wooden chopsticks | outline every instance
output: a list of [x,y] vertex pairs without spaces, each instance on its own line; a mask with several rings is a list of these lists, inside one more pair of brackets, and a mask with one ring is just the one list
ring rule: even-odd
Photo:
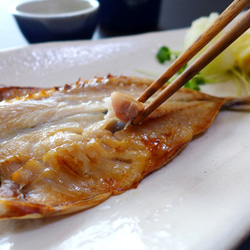
[[[144,108],[144,110],[136,117],[131,122],[132,125],[137,125],[159,106],[165,101],[209,63],[232,43],[250,27],[250,9],[249,9],[215,42],[199,57],[188,67],[170,84],[161,92],[157,98]],[[224,28],[243,10],[250,4],[250,0],[234,0],[231,4],[201,36],[185,51],[173,62],[167,70],[146,89],[138,99],[139,102],[144,102],[158,90],[162,86],[181,68],[192,58],[220,32]]]

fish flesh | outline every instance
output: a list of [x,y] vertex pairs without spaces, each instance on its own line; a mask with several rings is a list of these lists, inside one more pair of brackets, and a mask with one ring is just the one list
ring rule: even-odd
[[[88,80],[79,79],[76,83],[48,89],[17,87],[0,87],[0,94],[0,192],[0,219],[18,219],[46,217],[71,213],[92,207],[104,201],[112,195],[117,195],[137,186],[144,177],[168,163],[191,141],[193,137],[205,131],[213,122],[221,108],[230,108],[244,104],[249,104],[249,99],[235,99],[214,97],[200,92],[183,88],[164,103],[139,125],[133,126],[119,127],[122,122],[116,117],[123,112],[127,120],[127,110],[124,106],[124,100],[116,105],[118,96],[122,93],[127,103],[131,103],[136,98],[151,84],[153,79],[109,75],[102,78],[98,77]],[[111,94],[116,91],[120,93]]]

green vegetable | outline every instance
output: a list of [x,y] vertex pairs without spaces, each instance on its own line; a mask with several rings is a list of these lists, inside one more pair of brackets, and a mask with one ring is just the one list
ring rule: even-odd
[[199,92],[200,88],[199,85],[202,85],[206,83],[205,78],[202,76],[198,74],[194,77],[184,85],[184,87],[195,90],[198,90]]
[[171,59],[171,52],[169,48],[165,46],[162,46],[158,51],[156,57],[161,64],[162,64],[166,61],[170,61]]
[[167,61],[172,61],[177,58],[180,53],[179,52],[175,52],[170,50],[169,47],[165,46],[162,46],[158,51],[156,55],[157,60],[162,64],[166,62]]
[[[174,52],[170,50],[167,46],[162,46],[158,51],[156,57],[158,61],[162,64],[166,62],[167,61],[172,61],[177,58],[179,53]],[[195,90],[200,90],[200,89],[199,85],[204,84],[205,84],[206,80],[205,79],[202,75],[198,74],[197,75],[185,84],[184,87]],[[186,63],[177,73],[177,74],[168,81],[170,83],[179,75],[185,70],[188,65]]]

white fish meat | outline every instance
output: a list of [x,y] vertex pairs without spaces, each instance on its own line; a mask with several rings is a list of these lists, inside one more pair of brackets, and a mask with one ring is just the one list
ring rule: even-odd
[[[110,96],[114,91],[118,91],[133,98],[137,98],[148,85],[152,83],[152,79],[145,79],[121,76],[117,77],[109,75],[103,78],[96,78],[86,81],[80,80],[74,84],[50,89],[25,88],[17,87],[1,87],[0,92],[0,132],[0,219],[17,219],[46,217],[70,213],[86,209],[96,205],[102,202],[112,195],[117,195],[129,189],[136,187],[145,176],[168,163],[191,141],[194,136],[203,132],[212,124],[219,111],[223,107],[231,108],[243,103],[249,104],[249,99],[243,100],[214,97],[203,93],[182,88],[172,97],[155,111],[141,124],[137,126],[128,126],[124,129],[119,129],[119,121],[110,107]],[[123,104],[115,109],[115,113],[124,108]]]

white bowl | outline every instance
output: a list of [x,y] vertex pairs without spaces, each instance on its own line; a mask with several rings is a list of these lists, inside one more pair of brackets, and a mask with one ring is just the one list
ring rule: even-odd
[[97,25],[98,19],[99,2],[96,0],[39,0],[35,1],[27,1],[11,6],[10,12],[15,18],[19,27],[23,34],[30,43],[34,43],[50,41],[77,40],[75,39],[90,39],[92,36]]

